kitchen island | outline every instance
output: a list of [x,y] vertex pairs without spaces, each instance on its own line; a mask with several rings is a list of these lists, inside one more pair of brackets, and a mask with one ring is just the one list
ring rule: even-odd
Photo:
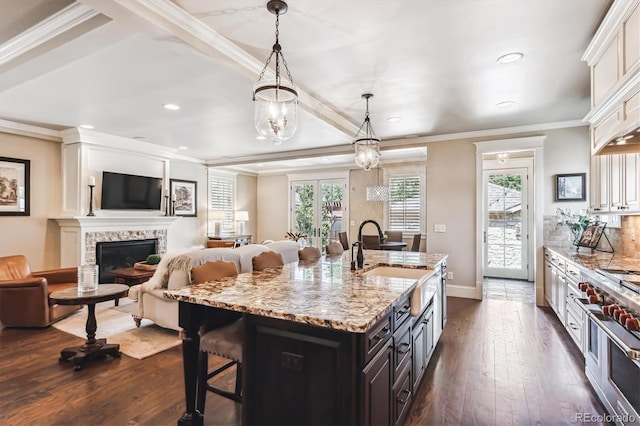
[[[313,263],[293,263],[277,269],[243,274],[239,276],[165,292],[165,297],[180,301],[180,326],[184,328],[183,349],[185,380],[186,411],[178,424],[202,424],[202,415],[195,410],[196,370],[199,347],[198,331],[201,324],[221,310],[243,312],[245,336],[243,356],[243,424],[393,424],[402,422],[410,406],[414,388],[418,386],[446,319],[445,295],[442,270],[448,255],[411,252],[365,251],[365,264],[363,270],[351,271],[349,253],[335,259],[325,258]],[[420,279],[367,274],[378,266],[393,266],[425,271]],[[420,310],[416,312],[415,305],[419,300]]]

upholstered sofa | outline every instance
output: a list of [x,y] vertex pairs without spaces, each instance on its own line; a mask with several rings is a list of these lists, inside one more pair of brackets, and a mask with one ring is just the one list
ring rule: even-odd
[[165,254],[152,278],[147,282],[131,287],[129,291],[129,298],[133,299],[132,308],[132,317],[139,327],[142,319],[148,319],[165,328],[177,330],[181,329],[178,323],[178,301],[163,298],[163,293],[168,289],[177,289],[191,285],[191,268],[199,266],[209,261],[222,260],[231,261],[235,263],[240,273],[252,272],[252,258],[265,251],[275,251],[282,254],[286,264],[298,261],[298,255],[299,245],[292,241],[276,241],[266,245],[258,244],[251,244],[234,248],[212,248],[193,250],[182,253]]

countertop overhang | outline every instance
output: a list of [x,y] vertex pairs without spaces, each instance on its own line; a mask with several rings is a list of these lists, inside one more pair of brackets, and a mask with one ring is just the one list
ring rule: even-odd
[[395,304],[410,293],[419,281],[415,279],[362,275],[362,273],[379,266],[388,266],[432,270],[441,262],[447,258],[447,254],[394,251],[373,251],[365,250],[365,268],[355,271],[350,270],[350,254],[346,251],[342,257],[324,258],[316,262],[298,262],[285,265],[281,268],[240,274],[236,277],[190,286],[177,290],[166,290],[163,297],[185,302],[297,322],[349,332],[364,333],[381,318],[391,310]]

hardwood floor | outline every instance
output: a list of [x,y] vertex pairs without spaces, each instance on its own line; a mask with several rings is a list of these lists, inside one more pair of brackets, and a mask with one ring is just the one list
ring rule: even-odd
[[[449,298],[449,320],[422,384],[417,391],[408,423],[412,425],[565,424],[576,423],[576,413],[604,414],[604,410],[591,390],[585,377],[580,353],[552,313],[529,304],[500,300],[479,301]],[[141,361],[124,356],[92,363],[75,373],[71,365],[57,362],[60,349],[77,343],[82,340],[51,327],[41,330],[0,329],[0,425],[174,425],[184,409],[181,348],[177,347]],[[205,425],[240,424],[241,405],[209,393],[205,418]],[[232,369],[218,381],[232,383],[236,370]]]

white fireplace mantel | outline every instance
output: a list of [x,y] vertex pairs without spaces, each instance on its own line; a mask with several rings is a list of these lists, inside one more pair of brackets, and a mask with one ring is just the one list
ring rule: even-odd
[[76,216],[74,217],[60,217],[51,219],[57,221],[60,228],[60,261],[61,267],[70,267],[95,263],[95,251],[96,243],[102,241],[121,241],[151,238],[159,238],[159,252],[163,254],[166,250],[166,242],[168,230],[177,217],[173,216],[124,216],[120,217],[98,216]]

